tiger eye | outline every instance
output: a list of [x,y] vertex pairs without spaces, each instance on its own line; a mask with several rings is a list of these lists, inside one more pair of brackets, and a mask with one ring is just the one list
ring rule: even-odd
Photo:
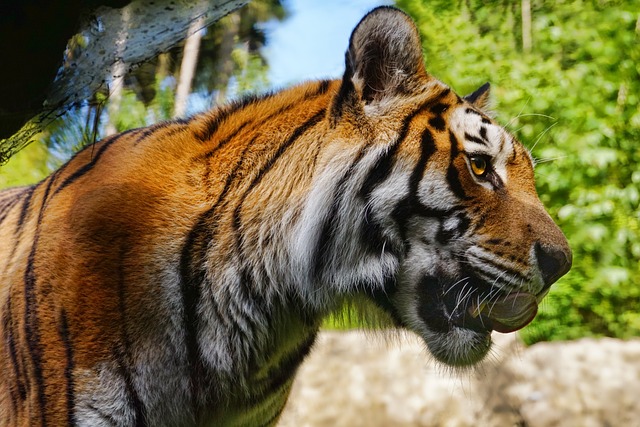
[[478,156],[474,156],[469,159],[470,161],[471,168],[474,174],[479,177],[483,176],[487,172],[488,166],[487,161],[484,157]]

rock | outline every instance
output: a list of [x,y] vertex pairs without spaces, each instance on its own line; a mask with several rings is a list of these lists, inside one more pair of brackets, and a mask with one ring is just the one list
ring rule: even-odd
[[588,339],[563,343],[541,343],[527,348],[513,335],[494,334],[494,349],[486,362],[474,369],[457,372],[439,365],[429,357],[423,343],[415,335],[393,332],[339,332],[327,331],[321,333],[312,353],[300,369],[287,406],[279,423],[281,427],[440,426],[446,427],[479,426],[623,426],[640,425],[640,406],[635,403],[640,392],[640,340]]

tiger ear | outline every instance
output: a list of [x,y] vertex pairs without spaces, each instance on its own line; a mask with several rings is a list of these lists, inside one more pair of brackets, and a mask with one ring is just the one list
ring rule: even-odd
[[341,102],[353,98],[367,104],[382,100],[388,97],[417,90],[420,80],[427,76],[423,61],[422,48],[418,31],[412,20],[408,15],[396,8],[383,6],[373,10],[364,17],[353,31],[346,54],[346,69],[338,98]]
[[489,112],[491,110],[490,99],[490,84],[487,82],[475,91],[472,93],[464,97],[464,99],[479,109],[485,112]]

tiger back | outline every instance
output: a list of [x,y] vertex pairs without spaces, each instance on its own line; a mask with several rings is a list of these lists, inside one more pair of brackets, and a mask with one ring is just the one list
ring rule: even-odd
[[382,6],[367,14],[351,34],[343,79],[310,82],[272,94],[250,98],[188,118],[125,132],[88,146],[40,184],[0,192],[0,425],[171,425],[274,426],[284,406],[295,372],[312,346],[322,319],[346,301],[366,301],[385,313],[391,325],[418,333],[435,359],[452,366],[468,366],[480,361],[491,348],[491,331],[511,332],[529,323],[550,286],[571,267],[571,252],[564,236],[545,211],[535,191],[532,158],[524,147],[484,112],[489,85],[463,98],[425,71],[417,28],[408,16],[396,9]]

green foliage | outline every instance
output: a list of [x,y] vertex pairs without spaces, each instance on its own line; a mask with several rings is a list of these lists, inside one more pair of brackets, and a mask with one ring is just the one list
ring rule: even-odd
[[595,336],[627,337],[640,335],[640,111],[640,0],[614,1],[603,0],[561,1],[531,0],[533,46],[531,52],[522,51],[521,1],[504,0],[490,3],[469,0],[465,2],[426,2],[415,0],[398,0],[397,4],[416,19],[423,37],[428,70],[463,94],[469,92],[486,81],[490,81],[500,121],[508,126],[531,150],[538,163],[536,170],[538,190],[545,205],[568,237],[574,254],[573,270],[555,285],[541,308],[540,316],[521,333],[527,342]]
[[244,49],[235,49],[232,53],[232,59],[237,65],[237,71],[234,76],[236,88],[236,92],[240,94],[253,93],[258,93],[266,91],[268,87],[268,78],[267,76],[268,68],[265,62],[259,55],[249,52]]
[[7,163],[0,166],[0,189],[16,186],[32,184],[39,181],[45,177],[50,173],[50,169],[47,165],[47,161],[49,154],[46,145],[39,141],[35,141],[11,157]]

